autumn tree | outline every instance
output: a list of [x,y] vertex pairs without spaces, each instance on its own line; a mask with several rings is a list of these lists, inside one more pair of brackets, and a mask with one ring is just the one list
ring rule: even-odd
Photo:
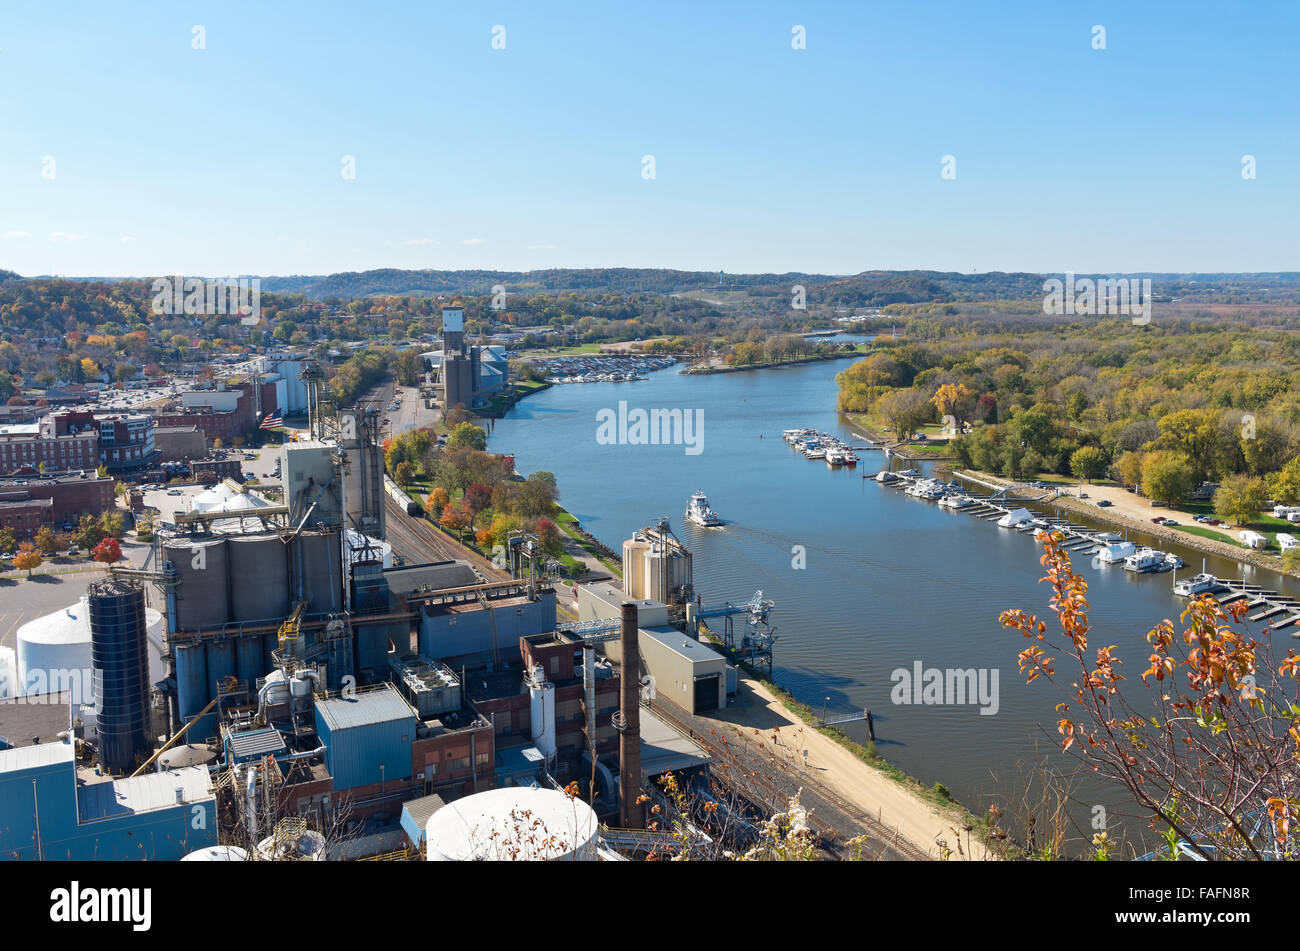
[[441,487],[435,487],[429,494],[427,498],[428,507],[436,516],[440,515],[449,502],[449,495],[446,489]]
[[964,384],[945,383],[937,389],[931,401],[941,415],[954,417],[953,435],[961,433],[973,407],[978,394],[975,390]]
[[471,527],[473,515],[463,503],[457,504],[449,504],[443,509],[440,522],[443,527],[451,531],[455,531],[462,541],[464,530]]
[[1294,505],[1300,502],[1300,455],[1286,462],[1279,471],[1268,477],[1267,484],[1270,495],[1276,502],[1287,505]]
[[892,390],[880,397],[875,406],[875,412],[888,423],[898,439],[906,442],[918,426],[930,418],[934,409],[929,399],[921,391],[910,389]]
[[119,542],[114,538],[106,536],[92,551],[92,558],[109,566],[123,558]]
[[[1136,683],[1126,684],[1118,647],[1091,644],[1086,579],[1074,572],[1059,532],[1044,535],[1044,580],[1051,585],[1053,625],[1019,609],[1001,613],[1002,626],[1021,632],[1032,644],[1019,653],[1019,667],[1028,685],[1042,680],[1055,687],[1060,699],[1056,729],[1063,752],[1078,759],[1085,770],[1124,789],[1163,839],[1170,858],[1185,850],[1205,859],[1296,858],[1300,853],[1300,796],[1296,780],[1300,759],[1300,696],[1296,696],[1300,659],[1292,648],[1279,661],[1269,645],[1255,640],[1240,624],[1248,610],[1245,599],[1225,608],[1207,594],[1191,600],[1181,616],[1182,632],[1169,620],[1160,621],[1146,636],[1151,651]],[[1058,676],[1058,659],[1068,665]]]
[[13,559],[13,563],[16,568],[27,571],[30,578],[32,570],[43,564],[43,557],[40,552],[31,542],[25,541],[20,544],[18,550]]
[[395,475],[395,481],[400,485],[404,486],[408,485],[413,481],[414,475],[414,468],[410,461],[403,460],[396,466]]
[[1114,468],[1120,482],[1126,485],[1136,487],[1141,485],[1144,460],[1145,456],[1142,452],[1130,450],[1121,455],[1114,464]]
[[55,554],[58,548],[58,540],[51,528],[47,526],[42,528],[34,535],[34,542],[36,547],[46,556],[51,556]]
[[452,431],[447,440],[447,448],[467,448],[482,451],[486,449],[486,434],[482,428],[468,422],[464,422],[457,425]]

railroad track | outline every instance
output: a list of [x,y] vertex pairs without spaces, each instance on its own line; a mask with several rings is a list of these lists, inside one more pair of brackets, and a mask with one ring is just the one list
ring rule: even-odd
[[837,858],[846,857],[845,842],[864,833],[869,838],[862,856],[879,860],[931,861],[930,856],[857,806],[830,790],[812,774],[791,774],[765,745],[731,724],[695,717],[670,702],[661,700],[654,705],[653,712],[671,723],[679,730],[693,735],[695,741],[709,751],[712,761],[715,781],[734,787],[739,794],[773,811],[785,809],[791,797],[801,790],[800,801],[811,812],[810,823],[824,842],[826,851]]
[[452,559],[468,561],[489,581],[508,580],[509,574],[496,568],[489,561],[457,543],[431,524],[423,516],[410,516],[389,497],[385,495],[386,513],[386,539],[408,564],[415,564]]

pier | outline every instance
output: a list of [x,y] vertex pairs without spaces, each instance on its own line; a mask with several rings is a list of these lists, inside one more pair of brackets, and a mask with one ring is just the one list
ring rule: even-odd
[[[995,521],[1018,509],[1026,509],[1034,516],[1035,522],[1015,527],[1017,533],[1031,533],[1039,530],[1057,532],[1064,537],[1062,549],[1072,555],[1090,557],[1117,537],[1112,533],[1098,531],[1069,521],[1058,514],[1049,516],[1030,507],[1044,504],[1042,500],[1021,499],[1014,496],[1008,487],[1000,487],[969,476],[957,477],[998,491],[984,497],[966,493],[972,504],[953,510],[987,521]],[[1268,621],[1268,630],[1281,630],[1288,627],[1292,637],[1300,638],[1300,600],[1242,579],[1216,579],[1220,590],[1209,592],[1224,608],[1245,600],[1247,610],[1246,619],[1253,623]],[[924,476],[909,472],[895,472],[892,481],[880,484],[900,488],[906,488],[926,480]],[[1171,571],[1176,581],[1178,569]]]

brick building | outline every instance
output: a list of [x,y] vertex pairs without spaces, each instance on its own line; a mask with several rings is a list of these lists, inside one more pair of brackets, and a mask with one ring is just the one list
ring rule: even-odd
[[49,503],[48,510],[44,510],[48,518],[44,523],[60,529],[66,523],[76,523],[86,514],[97,517],[115,506],[114,482],[113,478],[99,478],[91,474],[82,475],[34,477],[29,479],[0,481],[0,502],[15,503],[34,501],[45,501]]

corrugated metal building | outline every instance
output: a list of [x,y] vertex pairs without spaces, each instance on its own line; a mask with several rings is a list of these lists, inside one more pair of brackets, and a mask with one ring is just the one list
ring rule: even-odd
[[472,662],[482,660],[491,660],[494,650],[513,653],[521,637],[552,631],[556,626],[556,597],[554,591],[541,591],[536,602],[521,596],[489,601],[486,610],[476,602],[446,605],[428,605],[422,609],[418,637],[418,653],[431,660]]
[[215,800],[207,767],[191,766],[126,779],[91,782],[79,787],[72,745],[60,742],[0,751],[0,859],[38,860],[177,860],[189,852],[216,845]]
[[416,712],[392,685],[386,683],[375,689],[362,691],[351,696],[318,700],[315,707],[317,732],[326,750],[326,762],[337,790],[341,790],[409,779],[412,775],[412,743],[416,737]]

